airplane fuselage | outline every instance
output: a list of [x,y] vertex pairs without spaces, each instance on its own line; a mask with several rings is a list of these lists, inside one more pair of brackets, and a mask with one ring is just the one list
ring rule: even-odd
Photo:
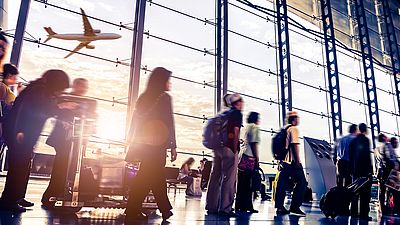
[[111,33],[99,33],[93,36],[86,36],[82,34],[55,34],[50,36],[53,38],[65,40],[76,40],[82,42],[89,42],[99,40],[110,40],[117,39],[121,37],[122,36],[117,34]]

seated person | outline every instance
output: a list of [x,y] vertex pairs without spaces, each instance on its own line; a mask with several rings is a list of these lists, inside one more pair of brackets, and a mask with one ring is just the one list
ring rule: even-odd
[[192,185],[194,178],[192,175],[191,168],[191,167],[195,161],[194,158],[191,157],[185,161],[182,165],[179,171],[179,176],[178,174],[177,180],[186,182],[187,184],[186,194],[190,196],[192,196],[195,194],[191,191],[190,186]]

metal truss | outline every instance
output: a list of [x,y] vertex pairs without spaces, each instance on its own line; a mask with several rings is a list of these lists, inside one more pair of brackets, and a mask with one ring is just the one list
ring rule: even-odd
[[336,50],[335,38],[334,33],[334,26],[332,16],[331,5],[330,0],[320,0],[321,11],[323,28],[324,36],[324,41],[327,66],[329,89],[330,102],[330,106],[332,118],[332,125],[334,140],[335,140],[342,135],[342,120],[341,107],[340,94],[339,79],[337,59]]
[[287,8],[287,4],[286,0],[276,0],[277,16],[278,40],[279,67],[281,100],[282,114],[283,125],[285,123],[286,111],[292,111],[292,97],[291,74],[290,54],[289,37],[288,21]]
[[388,0],[379,0],[379,2],[381,2],[383,10],[383,17],[384,23],[386,30],[387,39],[388,43],[392,69],[395,86],[397,100],[398,112],[400,112],[400,76],[399,78],[400,72],[400,60],[399,49],[397,44],[397,40],[394,26],[389,7]]
[[373,148],[376,148],[375,138],[380,131],[379,116],[377,96],[375,80],[373,64],[373,60],[371,47],[370,42],[368,29],[363,0],[354,0],[355,12],[358,26],[358,30],[360,45],[361,50],[362,54],[363,70],[365,79],[367,100],[368,100],[368,104],[370,123]]

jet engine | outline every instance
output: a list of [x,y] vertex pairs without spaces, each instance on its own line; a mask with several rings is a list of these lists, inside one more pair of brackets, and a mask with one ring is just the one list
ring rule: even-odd
[[101,30],[99,29],[94,29],[93,32],[96,33],[101,33]]
[[86,45],[86,48],[89,49],[95,49],[95,46],[93,45]]

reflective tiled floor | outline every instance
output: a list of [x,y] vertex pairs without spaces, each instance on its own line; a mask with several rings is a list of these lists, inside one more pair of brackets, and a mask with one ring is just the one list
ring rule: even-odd
[[[183,191],[174,195],[173,190],[170,193],[170,199],[174,209],[173,211],[175,215],[166,224],[212,225],[238,224],[238,225],[255,224],[274,224],[278,225],[287,224],[293,225],[294,224],[352,224],[369,224],[363,221],[351,220],[347,217],[338,217],[334,220],[325,218],[318,208],[318,201],[311,204],[305,204],[301,207],[308,215],[301,218],[291,215],[277,217],[270,201],[263,202],[256,200],[253,206],[261,212],[254,214],[240,214],[240,218],[231,219],[217,218],[219,217],[205,215],[204,204],[205,206],[205,192],[202,198],[186,198]],[[43,225],[47,224],[51,225],[62,224],[108,224],[112,225],[117,224],[123,224],[123,220],[78,219],[76,215],[71,213],[51,212],[41,208],[40,203],[41,195],[45,189],[48,181],[42,180],[31,179],[29,184],[27,198],[29,200],[35,202],[35,206],[30,210],[21,214],[13,214],[4,212],[0,212],[0,221],[2,225]],[[392,217],[386,217],[382,218],[378,216],[374,206],[371,205],[372,211],[369,215],[373,217],[373,221],[368,223],[370,224],[400,224],[400,218]],[[161,224],[162,220],[159,212],[156,212],[150,215],[149,224]],[[0,180],[0,189],[3,190],[4,176]]]

